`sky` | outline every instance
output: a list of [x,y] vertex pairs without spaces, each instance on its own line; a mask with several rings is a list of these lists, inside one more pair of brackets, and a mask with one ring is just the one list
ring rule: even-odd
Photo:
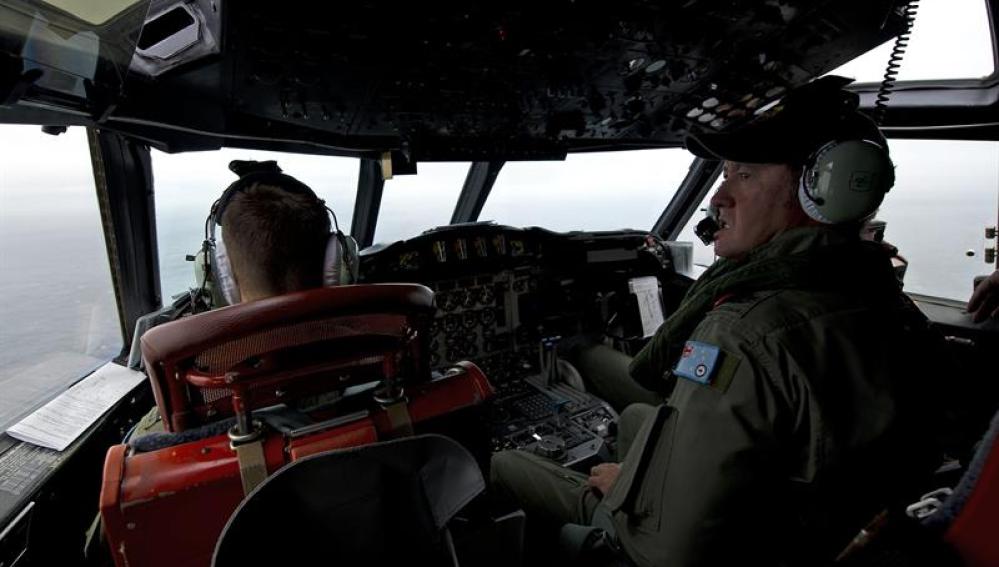
[[[906,50],[898,76],[898,80],[980,78],[991,74],[994,64],[989,42],[989,26],[984,0],[920,0],[909,46]],[[854,78],[859,82],[881,82],[895,40],[888,42],[835,70],[831,73]]]

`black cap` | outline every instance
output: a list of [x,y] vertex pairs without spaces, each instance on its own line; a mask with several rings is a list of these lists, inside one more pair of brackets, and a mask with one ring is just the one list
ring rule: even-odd
[[874,142],[887,150],[886,142],[873,120],[858,111],[859,95],[842,89],[853,79],[830,75],[815,80],[791,91],[775,105],[747,124],[731,132],[713,133],[691,133],[686,140],[686,148],[698,157],[752,163],[781,163],[804,165],[812,154],[828,142],[849,139],[862,139]]

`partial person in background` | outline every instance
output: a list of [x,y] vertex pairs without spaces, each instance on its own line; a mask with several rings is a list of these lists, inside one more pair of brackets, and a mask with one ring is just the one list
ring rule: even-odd
[[898,248],[888,242],[884,241],[884,236],[886,228],[886,222],[881,220],[873,219],[866,223],[861,231],[861,239],[880,243],[887,250],[891,257],[892,266],[895,271],[898,280],[900,284],[904,283],[904,279],[908,265],[908,260],[899,254]]
[[998,269],[978,283],[968,303],[967,308],[968,313],[972,315],[973,322],[978,323],[982,322],[989,318],[995,319],[999,320],[999,270]]

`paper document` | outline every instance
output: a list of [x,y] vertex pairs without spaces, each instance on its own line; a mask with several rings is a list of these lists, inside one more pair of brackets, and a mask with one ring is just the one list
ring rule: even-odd
[[145,379],[146,374],[109,362],[30,415],[8,429],[7,434],[19,440],[62,452],[120,399]]
[[658,279],[653,276],[643,277],[629,279],[629,291],[636,296],[643,332],[645,338],[652,336],[664,321],[662,299]]
[[694,262],[693,258],[694,254],[693,242],[667,241],[666,244],[672,258],[674,270],[678,273],[684,275],[691,276],[693,272]]

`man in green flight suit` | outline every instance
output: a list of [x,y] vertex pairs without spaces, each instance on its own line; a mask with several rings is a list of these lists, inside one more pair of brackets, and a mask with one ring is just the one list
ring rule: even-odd
[[698,156],[724,160],[724,180],[710,201],[718,222],[713,244],[720,259],[704,273],[630,367],[631,376],[643,386],[669,397],[659,408],[635,403],[621,415],[620,463],[598,464],[587,477],[525,452],[509,451],[494,455],[491,476],[497,494],[517,500],[527,513],[529,526],[584,524],[603,528],[620,561],[644,566],[726,565],[818,565],[832,560],[866,522],[894,498],[908,496],[903,479],[916,479],[936,465],[936,453],[926,435],[928,387],[926,381],[936,344],[922,315],[902,293],[884,247],[859,239],[859,227],[873,214],[895,179],[885,140],[874,123],[857,111],[858,96],[842,89],[848,79],[827,76],[790,92],[781,102],[738,131],[688,137],[687,148]]

